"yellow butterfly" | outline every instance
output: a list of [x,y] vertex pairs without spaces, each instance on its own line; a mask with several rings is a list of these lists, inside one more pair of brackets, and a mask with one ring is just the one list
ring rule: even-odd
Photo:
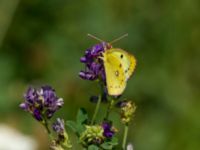
[[[113,96],[117,96],[122,94],[126,87],[127,81],[133,73],[136,66],[136,60],[134,56],[123,50],[119,48],[112,48],[111,44],[108,49],[105,50],[105,52],[103,52],[103,56],[102,58],[104,66],[106,78],[106,84],[108,92],[109,95]],[[104,42],[104,41],[92,35],[89,34],[87,35],[98,40],[102,42]],[[111,43],[115,42],[124,37],[128,35],[127,34],[125,35],[124,35],[111,42],[109,43]]]
[[121,49],[117,48],[110,48],[112,49],[107,49],[103,54],[103,61],[105,70],[106,78],[106,84],[108,92],[108,94],[114,96],[121,95],[125,89],[127,81],[133,73],[136,65],[136,60],[134,56]]

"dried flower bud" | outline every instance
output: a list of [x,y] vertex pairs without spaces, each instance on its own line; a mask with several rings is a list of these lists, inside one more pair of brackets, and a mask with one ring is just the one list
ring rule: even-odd
[[65,149],[54,140],[51,142],[50,149],[51,150],[63,150]]
[[130,123],[131,120],[135,111],[136,111],[136,105],[131,101],[123,101],[123,103],[122,101],[120,105],[121,109],[121,120],[123,124],[127,124]]
[[57,145],[61,145],[60,144],[68,148],[71,148],[72,146],[67,133],[65,129],[65,127],[64,120],[59,118],[58,117],[55,123],[54,122],[52,126],[53,130],[57,133],[57,137],[58,136],[56,141]]

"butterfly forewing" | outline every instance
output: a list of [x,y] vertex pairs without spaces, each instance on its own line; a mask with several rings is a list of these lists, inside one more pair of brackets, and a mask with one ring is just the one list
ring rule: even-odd
[[103,54],[104,65],[106,76],[106,82],[107,86],[108,94],[113,96],[120,95],[121,95],[124,90],[126,86],[126,79],[124,71],[121,65],[121,61],[112,53],[111,54],[109,50]]
[[120,64],[121,68],[123,68],[126,78],[127,81],[133,73],[136,65],[136,60],[134,56],[123,50],[118,48],[113,48],[108,50],[107,51],[109,52],[106,52],[114,57],[116,57],[117,60],[119,60],[121,65]]

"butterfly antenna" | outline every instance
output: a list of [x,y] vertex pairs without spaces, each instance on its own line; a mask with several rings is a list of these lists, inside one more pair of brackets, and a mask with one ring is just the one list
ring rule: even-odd
[[89,34],[87,34],[87,36],[92,38],[98,41],[103,42],[105,42],[103,40],[93,35]]
[[120,40],[128,36],[128,33],[125,34],[114,40],[108,43],[112,44],[115,43],[115,42]]

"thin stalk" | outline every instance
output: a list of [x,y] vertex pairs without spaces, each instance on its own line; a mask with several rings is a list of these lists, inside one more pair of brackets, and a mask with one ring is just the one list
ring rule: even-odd
[[50,128],[49,130],[49,123],[47,119],[45,117],[43,124],[43,125],[45,128],[47,132],[50,139],[51,141],[53,138]]
[[125,124],[124,131],[123,141],[122,145],[122,149],[125,150],[126,148],[126,144],[128,132],[129,127],[128,124]]
[[92,118],[91,124],[94,124],[95,118],[96,120],[97,113],[98,113],[101,102],[101,95],[99,95],[98,98],[97,104],[95,109],[94,114]]
[[105,120],[108,120],[109,118],[110,113],[112,109],[114,102],[114,101],[115,100],[111,99],[108,106],[106,113]]

